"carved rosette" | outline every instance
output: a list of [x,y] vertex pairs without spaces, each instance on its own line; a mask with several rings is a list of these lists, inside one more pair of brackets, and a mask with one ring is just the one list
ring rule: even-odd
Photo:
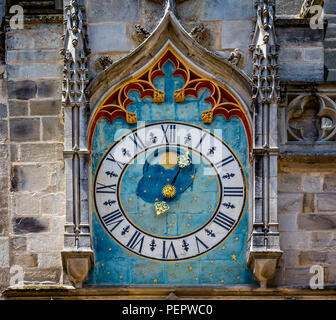
[[185,101],[186,97],[190,96],[198,98],[198,94],[201,89],[208,89],[210,95],[204,101],[210,104],[211,108],[209,110],[203,111],[200,117],[204,123],[211,123],[216,115],[223,115],[228,122],[232,116],[236,116],[241,119],[246,130],[250,151],[252,147],[252,135],[248,118],[240,104],[232,94],[223,87],[213,81],[207,79],[195,72],[176,55],[172,49],[167,49],[165,53],[159,58],[157,62],[141,75],[121,86],[108,96],[96,112],[89,131],[89,149],[91,149],[91,143],[93,136],[95,126],[99,119],[106,118],[112,123],[116,117],[123,117],[128,123],[133,124],[137,122],[137,117],[135,113],[129,113],[126,108],[134,102],[128,96],[129,91],[134,90],[140,92],[140,99],[147,97],[152,98],[155,103],[163,103],[165,100],[165,93],[161,90],[156,89],[153,83],[156,78],[165,76],[162,69],[166,62],[169,61],[176,67],[173,76],[181,76],[184,80],[184,84],[182,88],[175,90],[174,95],[174,102],[181,103]]

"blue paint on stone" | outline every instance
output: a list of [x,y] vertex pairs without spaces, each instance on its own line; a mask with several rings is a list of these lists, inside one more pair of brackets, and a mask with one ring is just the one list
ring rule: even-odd
[[[190,260],[165,263],[158,261],[153,261],[139,257],[129,252],[117,244],[105,231],[96,215],[94,207],[92,221],[93,244],[95,253],[95,268],[90,271],[89,278],[85,283],[92,285],[109,284],[118,285],[137,284],[206,285],[234,285],[255,283],[252,277],[251,270],[246,269],[246,257],[248,233],[248,206],[247,206],[240,222],[230,237],[223,242],[216,248],[204,255]],[[128,108],[137,113],[138,119],[147,123],[172,120],[179,121],[187,121],[216,133],[220,132],[222,139],[228,143],[240,160],[244,169],[246,177],[248,176],[248,145],[244,127],[240,119],[233,117],[228,121],[222,116],[217,116],[211,124],[204,124],[201,119],[201,112],[211,107],[204,100],[210,93],[206,90],[202,90],[197,98],[189,97],[182,103],[175,103],[172,98],[174,90],[182,86],[181,78],[176,78],[172,76],[173,65],[168,61],[164,67],[165,77],[156,79],[156,85],[166,92],[166,100],[164,104],[157,104],[147,98],[141,101],[137,98],[133,105]],[[135,168],[130,176],[125,175],[125,180],[122,184],[123,205],[127,208],[128,213],[133,221],[137,219],[141,220],[141,227],[150,232],[169,235],[183,234],[191,231],[206,220],[203,215],[193,213],[194,206],[199,204],[187,190],[179,196],[186,197],[180,204],[179,211],[175,207],[172,214],[159,216],[163,223],[153,225],[151,219],[141,219],[140,215],[153,209],[153,204],[135,196],[137,185],[143,174],[142,168]],[[127,124],[123,119],[117,118],[112,125],[105,119],[99,120],[94,135],[92,146],[92,177],[94,177],[99,161],[111,144],[129,130],[136,129],[136,125]],[[198,197],[213,207],[216,202],[216,183],[205,175],[199,180],[195,179],[191,187],[198,192]],[[137,92],[131,92],[130,97],[137,97]],[[207,217],[213,210],[209,209]],[[177,205],[171,202],[172,206]]]

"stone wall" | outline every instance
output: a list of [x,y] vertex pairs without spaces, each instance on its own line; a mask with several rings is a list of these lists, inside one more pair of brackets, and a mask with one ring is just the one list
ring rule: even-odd
[[295,287],[296,286],[309,287],[309,282],[312,276],[309,271],[312,265],[319,265],[324,267],[325,279],[325,286],[334,286],[336,277],[336,173],[335,158],[329,157],[320,158],[304,157],[287,158],[283,157],[279,162],[278,201],[279,218],[281,237],[281,248],[284,252],[276,277],[272,282],[273,286]]
[[[61,104],[62,61],[59,55],[61,46],[62,24],[26,23],[23,30],[7,30],[6,35],[6,53],[7,69],[6,73],[7,95],[3,92],[2,104],[1,136],[3,160],[1,162],[1,190],[8,191],[1,193],[1,205],[5,208],[1,217],[8,216],[1,225],[0,266],[6,268],[1,274],[0,285],[8,285],[8,266],[18,265],[24,268],[24,278],[25,282],[48,281],[59,283],[62,269],[60,251],[63,247],[63,237],[65,206],[64,201],[63,126],[63,118]],[[8,212],[6,207],[8,201]]]
[[[115,61],[126,55],[139,44],[135,35],[134,25],[139,24],[151,33],[163,15],[162,1],[140,0],[128,0],[124,1],[114,0],[86,0],[89,42],[89,46],[92,52],[91,57],[91,79],[99,70],[95,63],[100,56],[108,56]],[[206,39],[204,43],[206,47],[227,57],[232,50],[238,47],[243,54],[243,58],[240,66],[248,70],[249,53],[248,48],[251,41],[251,35],[254,25],[252,21],[253,13],[253,0],[240,1],[232,0],[186,0],[177,2],[177,15],[187,31],[190,32],[201,23],[206,29]]]

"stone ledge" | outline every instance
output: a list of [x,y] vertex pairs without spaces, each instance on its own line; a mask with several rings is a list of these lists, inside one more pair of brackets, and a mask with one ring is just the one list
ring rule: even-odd
[[332,287],[321,290],[313,290],[305,288],[279,288],[275,289],[271,288],[266,289],[254,288],[222,288],[214,286],[186,288],[180,287],[151,288],[149,287],[125,287],[91,288],[76,289],[72,287],[60,286],[45,286],[35,287],[31,286],[22,289],[8,288],[3,292],[4,299],[11,300],[33,300],[37,299],[44,300],[50,300],[51,298],[55,300],[79,300],[94,299],[117,300],[167,300],[173,294],[179,299],[211,299],[234,300],[238,299],[255,300],[269,299],[286,300],[311,300],[315,299],[326,300],[336,300],[336,288]]

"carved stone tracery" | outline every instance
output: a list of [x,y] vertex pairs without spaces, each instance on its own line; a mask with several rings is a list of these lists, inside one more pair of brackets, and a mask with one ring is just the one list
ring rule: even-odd
[[336,102],[322,94],[303,94],[292,100],[288,107],[287,114],[287,132],[288,130],[287,139],[289,141],[296,141],[304,143],[336,141]]

